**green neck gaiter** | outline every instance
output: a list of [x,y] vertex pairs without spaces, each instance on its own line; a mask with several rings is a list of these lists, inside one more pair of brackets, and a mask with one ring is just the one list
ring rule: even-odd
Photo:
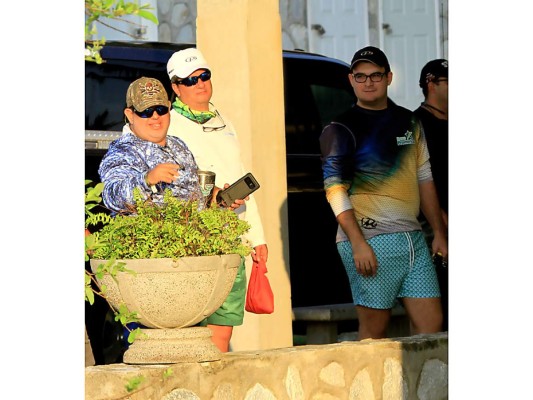
[[176,98],[172,105],[173,109],[178,113],[193,121],[194,121],[200,124],[203,124],[208,121],[217,115],[214,112],[208,111],[200,111],[192,110],[189,106],[184,103],[177,97]]

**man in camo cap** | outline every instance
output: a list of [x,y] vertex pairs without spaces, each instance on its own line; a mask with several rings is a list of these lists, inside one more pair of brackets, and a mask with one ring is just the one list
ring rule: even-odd
[[127,120],[121,137],[110,144],[108,151],[102,160],[99,169],[100,178],[105,185],[102,195],[104,204],[114,212],[127,211],[127,205],[133,203],[133,189],[138,186],[146,197],[151,196],[154,201],[162,203],[165,190],[170,189],[175,196],[182,199],[201,199],[202,195],[198,180],[198,167],[192,154],[181,138],[166,136],[170,122],[168,94],[161,82],[153,78],[141,77],[129,85],[126,95],[126,106],[124,113]]

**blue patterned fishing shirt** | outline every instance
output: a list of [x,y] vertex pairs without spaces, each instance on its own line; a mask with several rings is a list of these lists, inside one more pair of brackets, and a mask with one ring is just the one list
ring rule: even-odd
[[[167,136],[167,142],[165,146],[161,146],[152,142],[140,139],[131,132],[128,125],[125,125],[122,136],[110,144],[108,151],[102,160],[98,171],[104,186],[102,196],[105,206],[112,210],[113,214],[122,211],[127,211],[127,204],[133,204],[133,191],[135,187],[139,187],[146,198],[151,197],[154,202],[162,204],[165,189],[170,189],[175,197],[185,200],[202,199],[202,194],[199,184],[197,171],[198,167],[193,155],[183,141],[177,137]],[[147,186],[144,177],[146,173],[160,163],[177,163],[180,167],[177,180],[170,184],[162,182],[152,186]],[[204,207],[202,201],[199,201],[200,207]]]

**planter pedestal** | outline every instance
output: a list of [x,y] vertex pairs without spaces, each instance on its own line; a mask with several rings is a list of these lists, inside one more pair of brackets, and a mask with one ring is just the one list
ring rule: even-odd
[[[116,260],[125,264],[125,268],[136,273],[118,272],[115,277],[104,275],[98,281],[106,287],[106,296],[116,310],[124,303],[130,312],[136,312],[146,337],[137,336],[123,356],[123,362],[130,364],[160,364],[186,362],[214,361],[221,359],[221,353],[211,340],[212,333],[209,328],[195,326],[218,309],[230,292],[242,260],[239,254],[195,257],[148,259]],[[95,273],[98,266],[107,261],[91,259],[91,267]]]
[[190,362],[194,362],[215,361],[220,359],[222,354],[214,344],[211,339],[212,334],[210,329],[206,327],[188,327],[190,328],[168,329],[141,329],[146,336],[136,338],[134,342],[124,354],[123,361],[128,364],[160,364]]

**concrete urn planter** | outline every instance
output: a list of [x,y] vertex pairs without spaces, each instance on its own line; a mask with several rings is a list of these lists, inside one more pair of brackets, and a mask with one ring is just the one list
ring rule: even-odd
[[[106,296],[115,309],[124,303],[130,311],[136,311],[140,319],[140,323],[146,327],[143,331],[147,337],[137,338],[124,355],[124,362],[132,364],[160,364],[182,362],[193,362],[219,360],[222,355],[211,340],[211,331],[204,327],[193,327],[220,307],[232,288],[242,257],[236,254],[216,256],[186,257],[175,259],[170,258],[117,260],[126,263],[126,269],[135,271],[135,274],[119,272],[115,278],[107,275],[98,281],[107,287]],[[91,259],[90,263],[93,271],[106,260]]]

